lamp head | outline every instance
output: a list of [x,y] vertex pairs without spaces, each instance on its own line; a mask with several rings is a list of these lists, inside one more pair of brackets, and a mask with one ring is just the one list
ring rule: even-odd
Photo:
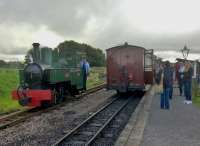
[[190,49],[188,49],[186,45],[185,45],[183,49],[181,51],[184,59],[187,59]]

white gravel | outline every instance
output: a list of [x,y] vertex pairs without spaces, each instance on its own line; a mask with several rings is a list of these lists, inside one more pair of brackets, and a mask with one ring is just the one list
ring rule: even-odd
[[58,139],[63,135],[68,132],[74,127],[77,125],[91,114],[96,108],[104,103],[110,97],[116,93],[113,91],[107,91],[104,89],[97,92],[84,97],[79,100],[75,101],[71,101],[64,106],[59,109],[33,117],[24,122],[12,127],[8,128],[4,130],[0,131],[0,145],[3,146],[5,145],[10,146],[42,146],[51,145]]

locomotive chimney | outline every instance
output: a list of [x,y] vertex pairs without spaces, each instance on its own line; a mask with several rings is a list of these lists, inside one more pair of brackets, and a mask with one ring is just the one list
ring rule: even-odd
[[40,55],[41,57],[40,52],[40,47],[39,49],[40,44],[38,43],[34,43],[32,44],[33,48],[33,62],[39,63],[40,61],[40,57],[41,59]]
[[33,48],[39,48],[40,44],[38,43],[34,43],[32,44]]
[[128,46],[128,42],[125,42],[124,45],[126,48]]

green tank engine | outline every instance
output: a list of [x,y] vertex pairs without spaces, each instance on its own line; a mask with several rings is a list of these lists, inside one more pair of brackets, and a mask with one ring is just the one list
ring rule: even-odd
[[26,57],[27,64],[25,65],[24,69],[19,71],[20,80],[20,84],[17,90],[12,91],[12,97],[16,100],[18,100],[21,105],[34,107],[52,104],[57,103],[63,100],[67,94],[78,94],[79,91],[83,90],[83,71],[81,65],[82,59],[86,57],[85,53],[83,52],[74,51],[68,54],[64,54],[57,48],[53,50],[47,47],[40,47],[40,43],[33,43],[33,47]]

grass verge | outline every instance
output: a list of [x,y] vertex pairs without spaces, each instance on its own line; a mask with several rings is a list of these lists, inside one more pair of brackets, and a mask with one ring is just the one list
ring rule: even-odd
[[18,71],[13,69],[0,69],[0,113],[9,112],[14,110],[21,109],[21,107],[18,103],[17,101],[13,101],[11,97],[11,92],[12,90],[17,88],[19,79],[18,75]]
[[87,81],[87,89],[94,87],[100,84],[105,83],[105,67],[94,67],[92,68],[91,69],[90,74]]
[[[22,108],[18,103],[17,101],[12,100],[11,96],[11,92],[12,90],[17,88],[19,81],[18,71],[13,69],[0,69],[0,114],[17,110]],[[88,76],[87,87],[88,89],[96,86],[105,82],[105,67],[93,67],[91,69],[89,77]]]
[[192,96],[193,98],[192,99],[195,105],[196,104],[200,109],[200,87],[195,79],[194,81],[193,79],[192,90]]

